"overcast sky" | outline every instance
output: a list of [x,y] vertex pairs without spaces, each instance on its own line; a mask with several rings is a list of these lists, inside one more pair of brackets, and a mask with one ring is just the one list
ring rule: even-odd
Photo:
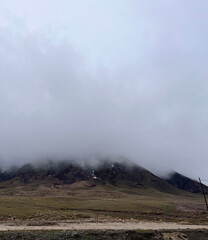
[[62,159],[75,157],[93,159],[108,156],[119,157],[124,156],[155,172],[175,170],[192,177],[208,178],[208,33],[207,29],[208,17],[208,0],[150,0],[40,0],[0,0],[0,166],[48,158]]

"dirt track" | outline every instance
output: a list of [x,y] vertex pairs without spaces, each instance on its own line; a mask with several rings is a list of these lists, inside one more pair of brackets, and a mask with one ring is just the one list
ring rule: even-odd
[[173,223],[161,222],[97,222],[99,223],[91,222],[82,222],[78,223],[62,222],[57,223],[40,225],[31,224],[20,225],[16,225],[13,223],[5,223],[0,224],[0,231],[11,231],[15,230],[21,231],[26,230],[174,230],[193,229],[191,230],[198,229],[208,229],[208,225],[189,225]]

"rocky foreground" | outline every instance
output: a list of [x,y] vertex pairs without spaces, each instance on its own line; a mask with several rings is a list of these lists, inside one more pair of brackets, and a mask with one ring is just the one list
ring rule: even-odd
[[194,230],[172,231],[116,231],[110,230],[106,231],[100,230],[95,231],[91,231],[87,230],[88,231],[18,231],[0,232],[0,240],[9,240],[13,239],[14,240],[18,239],[25,240],[68,240],[73,239],[98,240],[108,240],[112,239],[119,240],[197,240],[208,240],[208,230]]
[[98,240],[118,239],[119,240],[197,240],[208,240],[208,225],[186,225],[177,223],[153,222],[121,222],[115,223],[111,222],[95,223],[58,223],[60,224],[54,222],[53,224],[44,224],[38,225],[30,223],[22,225],[15,225],[11,223],[0,223],[0,240],[47,240],[66,240],[75,239]]

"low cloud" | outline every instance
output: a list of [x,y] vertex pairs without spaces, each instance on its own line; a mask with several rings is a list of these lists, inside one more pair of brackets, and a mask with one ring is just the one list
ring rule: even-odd
[[[202,30],[194,30],[191,36],[198,32],[194,39],[179,38],[182,34],[177,21],[167,35],[171,25],[165,24],[163,18],[158,20],[162,25],[156,24],[149,28],[150,34],[143,39],[142,50],[138,48],[138,59],[133,62],[117,64],[113,67],[102,64],[96,64],[93,68],[84,54],[75,46],[63,38],[61,42],[53,40],[57,37],[50,36],[40,31],[23,33],[11,31],[6,27],[0,29],[0,160],[2,165],[21,163],[43,159],[67,159],[71,158],[88,159],[93,161],[105,157],[125,157],[157,173],[172,170],[176,170],[193,177],[200,175],[206,176],[208,151],[206,145],[208,141],[208,115],[207,111],[208,93],[208,73],[206,64],[207,60],[206,35],[201,42],[201,47],[196,45],[196,41],[200,45],[200,41],[203,27],[198,27]],[[184,25],[181,29],[186,29],[186,21],[181,20]],[[188,29],[188,33],[192,33],[192,29]],[[125,54],[120,57],[125,59]]]

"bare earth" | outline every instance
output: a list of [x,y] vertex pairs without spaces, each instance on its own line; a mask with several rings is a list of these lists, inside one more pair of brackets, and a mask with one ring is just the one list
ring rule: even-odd
[[208,229],[208,225],[190,225],[167,222],[133,222],[130,221],[126,222],[97,222],[99,223],[93,222],[81,222],[77,223],[71,222],[57,222],[53,224],[47,225],[35,225],[35,226],[28,224],[20,225],[16,225],[13,223],[1,223],[0,226],[0,231],[12,231],[16,230],[21,231],[26,230],[178,230],[193,229],[191,230],[198,229]]

